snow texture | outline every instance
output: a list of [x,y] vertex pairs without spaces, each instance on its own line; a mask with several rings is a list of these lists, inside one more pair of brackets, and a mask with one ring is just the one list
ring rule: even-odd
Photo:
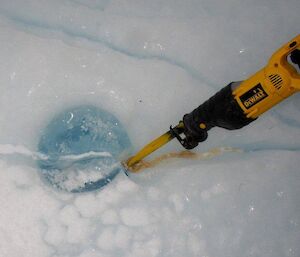
[[[0,142],[0,256],[15,257],[193,257],[238,257],[243,256],[300,257],[300,186],[299,160],[300,142],[300,95],[294,95],[245,128],[237,131],[211,130],[207,141],[201,144],[195,151],[204,152],[216,147],[235,147],[242,150],[203,160],[169,160],[139,174],[127,176],[121,172],[101,190],[74,194],[52,188],[42,179],[37,162],[48,157],[39,152],[38,145],[47,125],[59,114],[77,106],[93,106],[107,111],[121,123],[129,137],[135,151],[153,138],[165,132],[171,124],[175,125],[183,116],[231,81],[242,80],[262,67],[276,49],[299,33],[300,0],[239,0],[184,0],[152,0],[2,0],[0,6],[0,60],[0,123],[1,127]],[[173,141],[156,154],[181,150],[180,143]],[[67,158],[79,158],[75,153]],[[83,159],[89,153],[81,152]]]

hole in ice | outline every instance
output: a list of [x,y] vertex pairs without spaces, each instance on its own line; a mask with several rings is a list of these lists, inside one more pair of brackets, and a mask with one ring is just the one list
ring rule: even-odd
[[56,188],[65,190],[71,192],[83,192],[95,190],[104,186],[112,180],[120,171],[124,170],[120,162],[123,155],[128,154],[131,148],[131,144],[128,135],[118,120],[110,113],[94,106],[81,106],[69,109],[57,115],[48,125],[43,132],[38,145],[39,152],[44,156],[38,162],[43,179]]

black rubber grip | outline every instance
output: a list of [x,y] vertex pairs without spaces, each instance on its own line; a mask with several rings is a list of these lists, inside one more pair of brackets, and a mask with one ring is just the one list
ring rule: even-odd
[[[185,129],[184,133],[187,139],[188,140],[192,140],[200,142],[205,140],[207,137],[207,131],[214,127],[219,127],[224,128],[230,130],[239,129],[251,123],[254,119],[246,117],[243,111],[234,98],[232,92],[232,87],[233,83],[231,83],[225,87],[197,108],[188,114],[184,115],[183,120],[184,125]],[[203,124],[201,128],[199,124]]]

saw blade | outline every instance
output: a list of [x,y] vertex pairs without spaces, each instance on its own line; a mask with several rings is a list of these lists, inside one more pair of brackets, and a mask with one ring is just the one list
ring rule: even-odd
[[[143,159],[152,153],[166,144],[172,140],[175,136],[171,131],[170,129],[169,131],[152,141],[144,147],[138,152],[127,160],[123,162],[123,166],[128,170]],[[183,123],[181,122],[173,129],[179,129],[183,128]]]

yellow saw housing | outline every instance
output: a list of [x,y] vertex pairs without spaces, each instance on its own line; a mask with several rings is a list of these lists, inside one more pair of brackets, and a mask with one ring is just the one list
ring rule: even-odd
[[295,68],[289,63],[288,58],[292,51],[300,47],[300,34],[298,36],[283,46],[274,53],[265,67],[240,84],[232,91],[235,99],[248,118],[256,118],[269,109],[292,94],[300,90],[300,76]]

